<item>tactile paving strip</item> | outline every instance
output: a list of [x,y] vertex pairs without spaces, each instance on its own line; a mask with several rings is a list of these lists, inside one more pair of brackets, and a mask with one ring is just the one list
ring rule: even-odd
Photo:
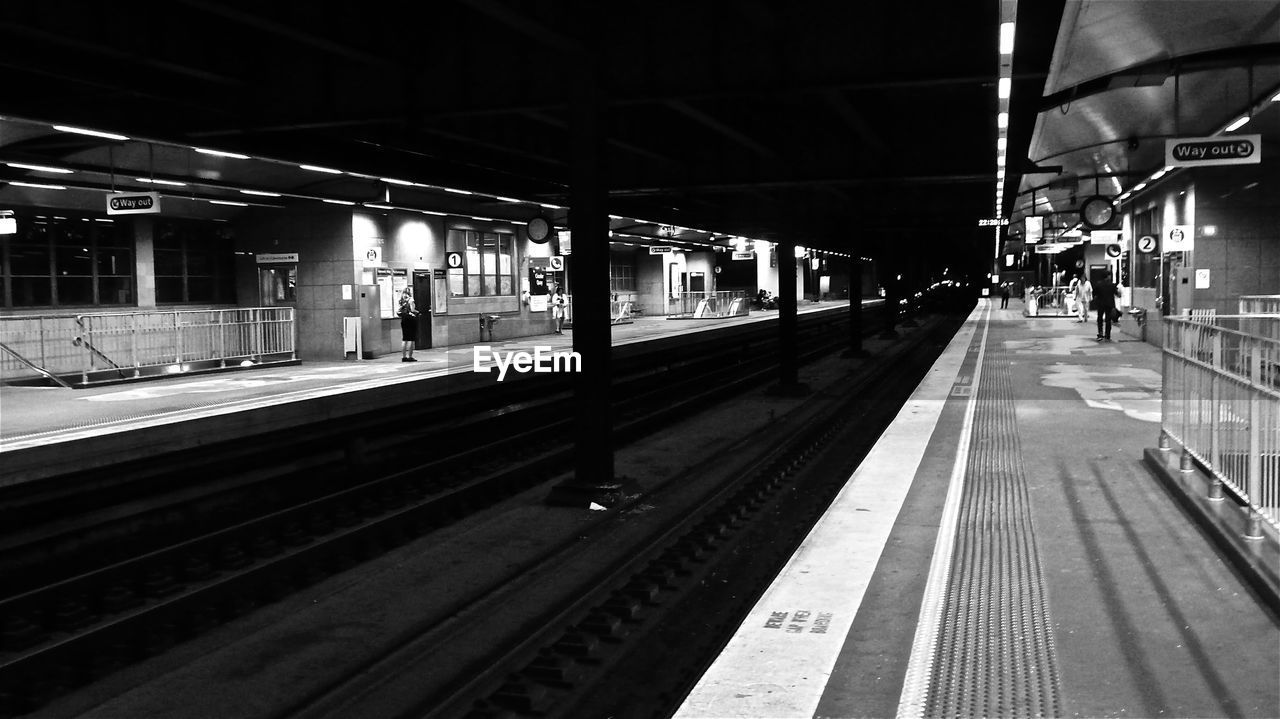
[[1010,365],[1006,355],[998,352],[987,355],[978,395],[969,460],[952,563],[924,715],[930,717],[1061,717],[1059,674],[1040,563],[1035,541],[1016,420]]

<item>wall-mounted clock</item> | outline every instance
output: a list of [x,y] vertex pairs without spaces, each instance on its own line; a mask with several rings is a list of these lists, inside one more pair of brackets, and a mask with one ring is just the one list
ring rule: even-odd
[[539,244],[547,242],[550,236],[552,227],[550,222],[546,217],[540,216],[536,216],[529,221],[527,227],[527,234],[530,240]]
[[1100,229],[1110,224],[1116,215],[1116,208],[1111,198],[1095,195],[1084,200],[1079,210],[1080,220],[1086,229]]

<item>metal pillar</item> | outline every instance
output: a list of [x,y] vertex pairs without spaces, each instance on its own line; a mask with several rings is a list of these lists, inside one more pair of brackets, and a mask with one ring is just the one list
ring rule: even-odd
[[569,73],[573,87],[569,124],[571,173],[569,226],[573,240],[574,286],[573,348],[581,357],[581,371],[576,374],[573,382],[575,415],[572,429],[575,445],[574,476],[553,488],[546,501],[554,505],[588,507],[593,502],[609,508],[621,497],[621,485],[615,481],[612,438],[613,420],[610,402],[611,336],[609,312],[607,187],[604,96],[591,52],[571,53]]
[[798,373],[797,332],[797,290],[795,245],[793,241],[781,240],[777,247],[779,288],[778,292],[779,306],[779,384],[771,390],[776,393],[792,395],[806,393],[808,388],[799,382]]
[[842,353],[842,357],[861,357],[866,356],[862,343],[863,325],[862,294],[862,266],[859,258],[855,257],[850,260],[849,276],[849,347]]

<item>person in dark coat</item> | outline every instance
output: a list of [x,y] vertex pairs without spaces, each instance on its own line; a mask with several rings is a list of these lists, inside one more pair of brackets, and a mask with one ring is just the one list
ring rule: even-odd
[[1008,306],[1008,302],[1011,294],[1010,290],[1009,283],[1005,282],[1000,285],[999,292],[1001,299],[1001,309],[1006,309]]
[[1119,289],[1112,279],[1111,271],[1108,269],[1102,279],[1093,285],[1093,297],[1097,315],[1097,335],[1096,340],[1110,342],[1111,338],[1112,314],[1116,307],[1116,299],[1120,294]]

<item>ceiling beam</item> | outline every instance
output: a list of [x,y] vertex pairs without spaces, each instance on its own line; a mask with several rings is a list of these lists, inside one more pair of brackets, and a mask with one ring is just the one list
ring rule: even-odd
[[681,100],[668,100],[664,103],[673,110],[713,130],[768,159],[777,160],[778,156],[776,152],[756,141],[754,139]]

